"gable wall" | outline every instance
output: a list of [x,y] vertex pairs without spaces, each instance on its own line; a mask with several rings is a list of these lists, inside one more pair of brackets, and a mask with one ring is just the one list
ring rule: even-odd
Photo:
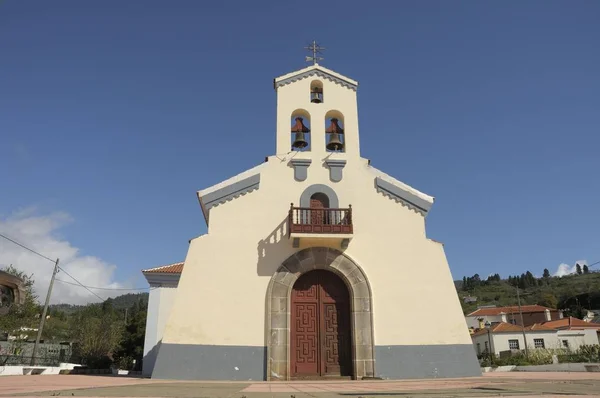
[[[452,343],[471,344],[442,246],[426,238],[422,215],[377,192],[374,187],[375,176],[364,158],[348,159],[341,183],[330,183],[328,170],[314,160],[309,168],[307,181],[295,182],[292,167],[273,156],[262,170],[259,189],[210,209],[209,234],[191,241],[174,308],[165,331],[163,342],[197,344],[265,345],[265,295],[270,278],[285,259],[307,245],[294,249],[287,237],[285,222],[291,202],[298,204],[301,193],[308,186],[317,183],[327,184],[336,191],[341,207],[353,206],[354,236],[345,252],[363,268],[372,286],[376,344],[445,344]],[[431,300],[415,300],[415,297],[429,297],[435,301],[446,331],[442,334],[435,328],[418,328],[413,326],[427,324],[428,320],[423,319]],[[200,303],[203,313],[196,315],[187,303]],[[330,246],[339,248],[339,241]]]

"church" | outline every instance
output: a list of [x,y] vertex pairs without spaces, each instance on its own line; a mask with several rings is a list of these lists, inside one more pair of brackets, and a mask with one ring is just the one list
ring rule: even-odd
[[[373,167],[369,159],[361,158],[357,101],[358,82],[321,65],[315,56],[311,65],[273,79],[277,98],[275,152],[261,164],[196,193],[209,233],[192,239],[184,262],[142,271],[151,286],[144,352],[143,374],[159,379],[284,381],[302,379],[397,379],[481,376],[481,372],[460,305],[442,243],[427,238],[424,221],[435,199]],[[367,133],[367,140],[381,136]]]

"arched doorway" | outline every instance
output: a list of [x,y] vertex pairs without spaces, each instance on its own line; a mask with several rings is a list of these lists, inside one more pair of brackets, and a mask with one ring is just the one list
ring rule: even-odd
[[336,376],[352,376],[351,327],[350,295],[345,283],[334,273],[324,270],[314,270],[301,275],[294,284],[291,296],[291,312],[290,377],[301,378]]

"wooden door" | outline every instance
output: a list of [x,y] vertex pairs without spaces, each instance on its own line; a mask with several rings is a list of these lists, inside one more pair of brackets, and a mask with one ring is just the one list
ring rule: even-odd
[[[320,226],[328,224],[326,219],[327,215],[327,211],[326,210],[329,206],[329,198],[325,194],[319,193],[313,194],[310,199],[311,217],[311,225],[316,226]],[[320,230],[316,230],[315,231],[313,227],[313,232],[321,232]]]
[[290,355],[291,361],[291,377],[352,376],[352,371],[350,329],[350,307],[348,291],[343,281],[334,274],[327,271],[317,270],[306,273],[300,277],[294,286],[292,294],[292,322]]

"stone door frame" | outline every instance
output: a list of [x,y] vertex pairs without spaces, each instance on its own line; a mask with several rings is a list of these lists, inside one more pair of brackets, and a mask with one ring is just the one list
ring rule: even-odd
[[373,316],[372,311],[372,293],[367,277],[361,268],[351,259],[343,253],[335,249],[323,247],[314,247],[300,250],[285,260],[272,277],[267,290],[266,311],[266,336],[267,356],[266,377],[267,381],[280,380],[289,380],[290,370],[290,346],[291,294],[294,284],[300,275],[311,270],[319,269],[333,272],[343,280],[349,290],[351,305],[351,327],[353,378],[373,377],[375,373]]

